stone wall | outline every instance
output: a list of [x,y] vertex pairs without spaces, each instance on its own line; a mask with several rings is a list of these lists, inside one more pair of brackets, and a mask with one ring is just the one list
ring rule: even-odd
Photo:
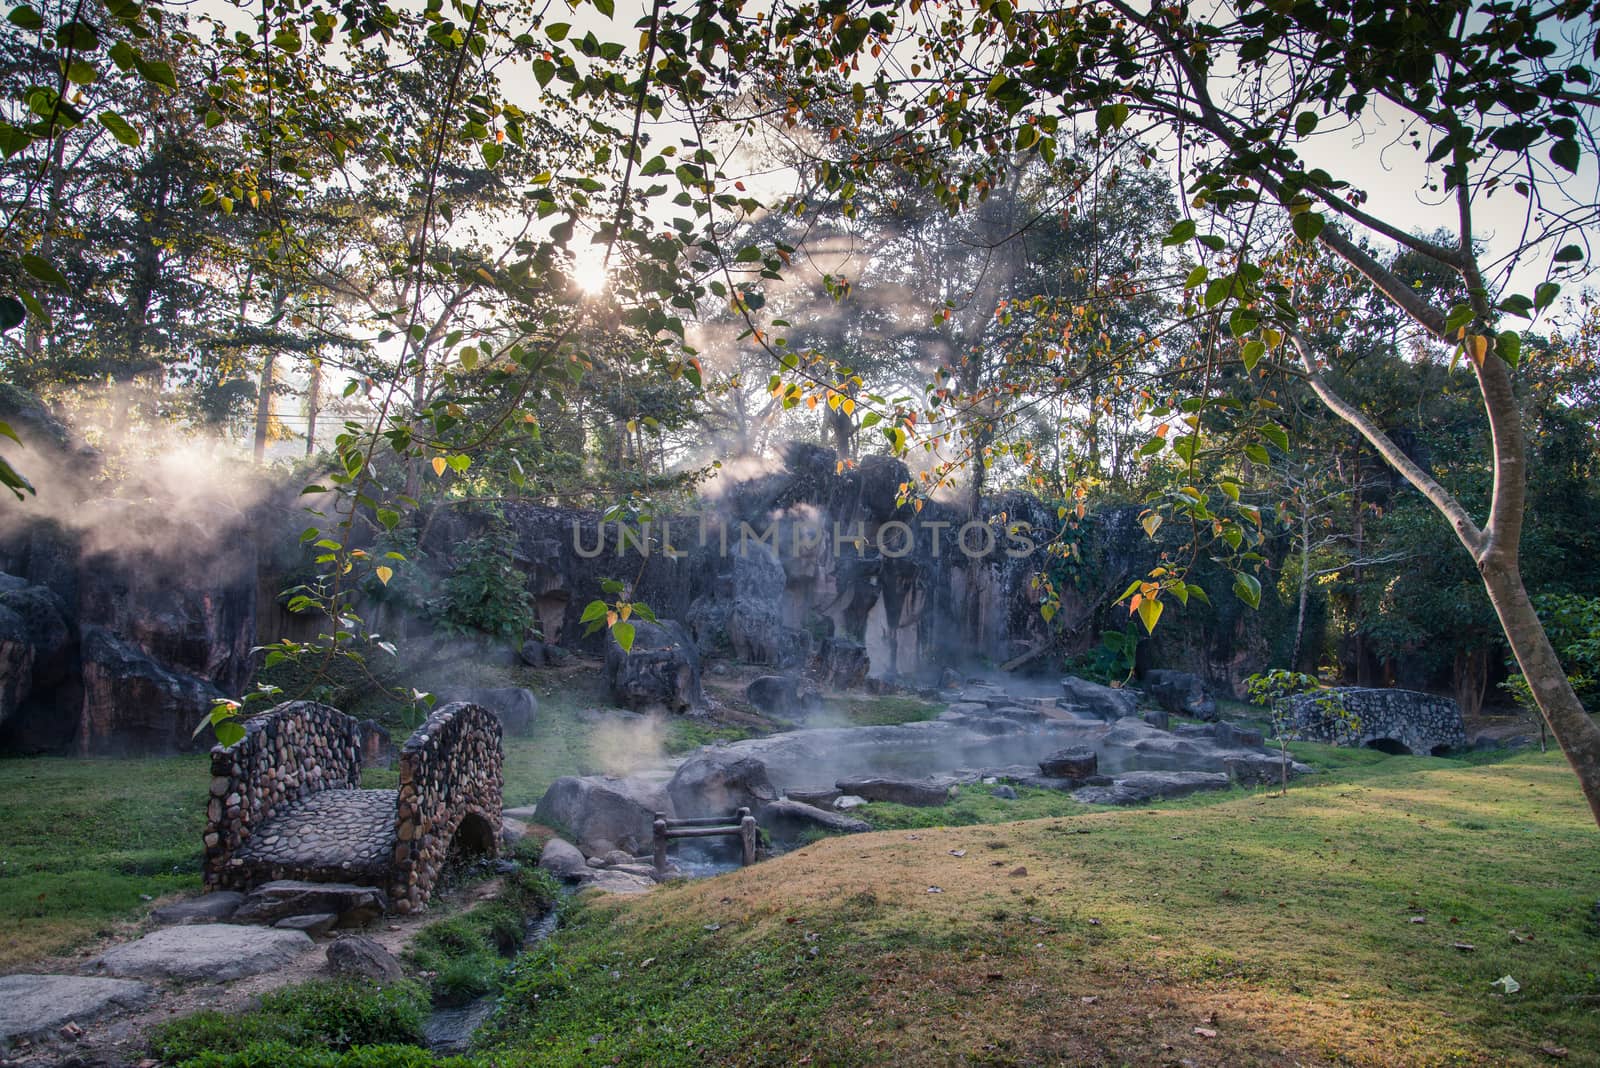
[[204,837],[206,886],[213,888],[247,888],[236,884],[244,873],[230,870],[233,854],[255,829],[294,802],[325,790],[359,788],[361,767],[361,732],[357,720],[331,707],[307,701],[287,702],[244,722],[246,737],[232,746],[212,748],[212,776]]
[[1344,687],[1297,695],[1279,702],[1278,709],[1290,721],[1295,737],[1353,747],[1367,747],[1419,755],[1440,755],[1447,751],[1465,748],[1467,741],[1459,705],[1449,698],[1403,689]]
[[414,912],[424,906],[458,834],[472,851],[496,856],[500,842],[503,774],[502,728],[496,716],[477,704],[452,703],[435,710],[405,744],[400,755],[393,880],[390,889],[391,906],[400,913]]

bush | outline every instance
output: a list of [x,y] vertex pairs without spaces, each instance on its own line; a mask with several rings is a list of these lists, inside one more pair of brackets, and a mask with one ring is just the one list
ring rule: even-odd
[[264,994],[258,1010],[235,1014],[207,1011],[166,1023],[153,1031],[149,1048],[154,1056],[169,1062],[184,1061],[206,1054],[234,1054],[256,1049],[293,1047],[310,1050],[343,1050],[357,1045],[422,1043],[427,997],[418,984],[405,982],[381,986],[368,981],[316,980]]
[[346,1051],[319,1049],[302,1049],[286,1042],[260,1042],[236,1051],[203,1053],[181,1063],[180,1068],[475,1068],[482,1063],[466,1058],[435,1059],[428,1051],[409,1045],[385,1045],[360,1047]]
[[[1591,713],[1600,711],[1600,597],[1586,597],[1575,595],[1537,595],[1533,600],[1548,637],[1557,654],[1578,698]],[[1525,676],[1515,672],[1516,665],[1513,659],[1508,665],[1514,673],[1501,685],[1524,710],[1537,714],[1538,710]]]
[[534,623],[533,602],[527,587],[527,578],[515,565],[516,537],[502,516],[492,514],[483,534],[466,542],[443,586],[443,596],[434,602],[433,610],[442,628],[458,633],[480,632],[519,643]]

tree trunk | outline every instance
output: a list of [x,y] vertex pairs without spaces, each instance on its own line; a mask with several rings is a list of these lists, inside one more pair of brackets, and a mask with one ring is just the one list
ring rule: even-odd
[[1480,566],[1484,584],[1520,670],[1528,682],[1545,722],[1574,770],[1596,823],[1600,825],[1600,728],[1579,701],[1523,585],[1517,562],[1491,561]]
[[308,390],[306,444],[306,454],[308,458],[314,455],[315,447],[316,426],[320,405],[321,377],[321,360],[313,359],[311,363]]
[[1306,617],[1309,581],[1310,526],[1309,507],[1302,498],[1300,561],[1300,572],[1296,629],[1289,665],[1290,671],[1298,671]]
[[272,402],[274,383],[275,350],[269,347],[263,356],[254,431],[254,459],[258,464],[264,461],[272,414]]

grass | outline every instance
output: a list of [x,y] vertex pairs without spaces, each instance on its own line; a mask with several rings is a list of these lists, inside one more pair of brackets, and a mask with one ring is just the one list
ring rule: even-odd
[[505,877],[499,896],[456,915],[430,923],[411,942],[404,955],[407,964],[429,975],[431,1000],[440,1005],[461,1005],[501,988],[512,956],[522,947],[527,920],[544,914],[555,906],[559,891],[555,881],[545,872],[536,868],[537,852],[530,845],[529,855],[518,856],[526,867]]
[[204,1011],[160,1025],[149,1036],[150,1053],[169,1064],[187,1061],[205,1054],[229,1054],[269,1044],[293,1050],[345,1050],[355,1046],[421,1043],[428,1000],[419,985],[407,981],[382,986],[366,980],[314,980],[264,993],[257,1009],[234,1013]]
[[908,696],[885,695],[866,697],[851,696],[831,703],[832,707],[848,722],[844,725],[867,726],[891,726],[937,718],[946,708],[945,704]]
[[[720,879],[665,888],[643,899],[588,901],[547,946],[522,962],[486,1052],[498,1064],[1109,1064],[1506,1065],[1551,1063],[1540,1046],[1568,1049],[1566,1063],[1595,1063],[1600,1046],[1600,937],[1592,915],[1600,874],[1593,824],[1559,755],[1526,754],[1493,765],[1349,753],[1326,778],[1280,797],[1239,793],[1217,801],[831,839]],[[1490,984],[1507,974],[1522,986],[1510,996]]]
[[202,835],[209,779],[206,755],[137,760],[44,758],[0,759],[0,970],[43,956],[67,952],[137,913],[149,898],[199,888]]

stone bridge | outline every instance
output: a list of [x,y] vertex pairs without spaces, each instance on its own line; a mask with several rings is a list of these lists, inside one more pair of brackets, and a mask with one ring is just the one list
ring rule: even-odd
[[246,736],[232,746],[214,746],[205,843],[204,879],[209,889],[248,890],[261,883],[282,879],[350,883],[383,888],[394,912],[407,913],[423,909],[451,853],[497,854],[500,841],[503,755],[500,722],[491,712],[473,703],[453,703],[438,708],[410,737],[399,752],[399,789],[361,789],[362,733],[357,720],[331,707],[307,701],[284,703],[245,722]]

